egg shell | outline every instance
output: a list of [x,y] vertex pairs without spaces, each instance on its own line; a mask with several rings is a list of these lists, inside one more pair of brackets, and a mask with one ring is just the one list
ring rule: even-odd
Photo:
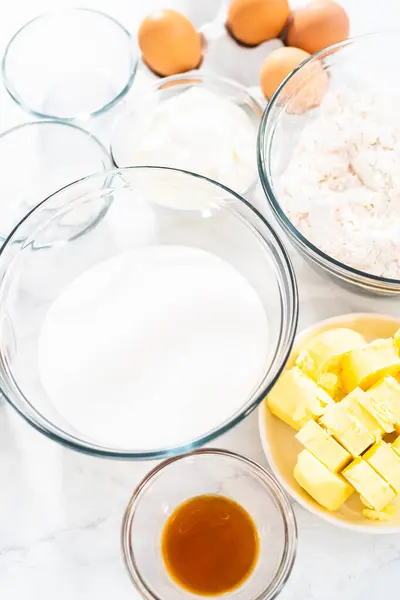
[[284,28],[290,15],[290,11],[288,0],[231,0],[228,10],[227,19],[227,29],[235,39],[242,43],[250,46],[254,46],[271,39],[278,37]]
[[141,24],[138,33],[138,40],[143,60],[152,71],[161,76],[168,76],[186,72],[196,68],[200,65],[202,56],[201,38],[190,21],[182,14],[174,10],[166,9],[156,11],[147,16]]
[[350,28],[349,19],[346,12],[342,6],[332,0],[316,0],[308,5],[300,8],[294,11],[288,25],[286,36],[286,42],[288,46],[292,46],[300,48],[312,54],[322,50],[331,45],[347,39],[349,35]]
[[[319,105],[323,98],[328,85],[328,78],[319,61],[315,60],[304,65],[287,83],[282,90],[282,102],[286,102],[286,112],[293,114],[300,114]],[[291,47],[284,47],[274,51],[265,59],[260,72],[260,86],[265,96],[269,100],[286,77],[304,61],[310,57],[309,53],[300,49]]]

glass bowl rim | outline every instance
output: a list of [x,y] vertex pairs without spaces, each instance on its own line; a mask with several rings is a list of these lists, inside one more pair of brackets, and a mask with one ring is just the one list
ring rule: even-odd
[[257,462],[241,454],[221,448],[200,448],[184,454],[168,458],[149,471],[135,488],[124,512],[121,529],[121,544],[124,563],[133,584],[144,600],[163,600],[148,588],[148,586],[141,576],[130,550],[130,535],[131,527],[137,507],[154,479],[172,464],[188,458],[207,455],[227,458],[242,464],[248,472],[251,472],[253,477],[263,481],[276,502],[284,528],[285,543],[281,560],[272,580],[268,586],[253,600],[273,600],[282,590],[290,576],[295,562],[297,551],[298,531],[296,517],[288,496],[276,478]]
[[[186,444],[149,450],[122,451],[115,448],[109,448],[99,444],[87,442],[62,430],[34,408],[22,392],[4,360],[0,360],[0,372],[7,381],[11,379],[25,405],[29,406],[34,412],[34,417],[12,401],[0,386],[0,392],[11,406],[31,425],[38,431],[60,444],[85,454],[107,458],[113,458],[131,460],[158,459],[179,455],[210,442],[235,426],[250,414],[261,402],[276,382],[283,370],[292,349],[297,329],[299,310],[299,300],[296,276],[288,252],[273,228],[261,214],[244,198],[224,185],[204,176],[192,172],[174,168],[154,166],[150,165],[111,169],[84,177],[63,187],[49,196],[29,211],[10,233],[0,249],[0,262],[5,251],[19,237],[14,238],[20,227],[30,218],[31,214],[38,210],[59,193],[92,179],[104,178],[108,181],[124,172],[147,171],[171,172],[201,180],[216,186],[229,194],[246,207],[268,231],[274,252],[270,250],[264,236],[257,230],[275,265],[277,264],[276,253],[286,268],[285,282],[288,288],[285,295],[291,302],[290,313],[287,319],[282,318],[281,325],[286,320],[286,340],[283,345],[283,356],[275,374],[268,383],[263,383],[262,388],[251,403],[244,403],[243,407],[221,425]],[[8,271],[9,263],[6,264],[3,275]],[[2,302],[2,290],[0,290],[0,307]],[[274,365],[275,355],[268,369]],[[282,338],[282,334],[277,346],[278,349]]]
[[[257,139],[257,160],[259,177],[268,203],[283,230],[303,247],[307,248],[320,259],[328,264],[328,268],[339,269],[343,275],[361,279],[364,283],[379,284],[387,284],[391,286],[400,286],[400,279],[394,279],[376,275],[354,268],[330,256],[312,243],[295,227],[281,207],[274,190],[272,179],[269,173],[269,167],[271,163],[271,148],[275,131],[276,125],[272,129],[269,125],[270,116],[276,108],[275,106],[280,99],[281,94],[287,83],[301,70],[307,65],[316,61],[340,49],[355,43],[384,35],[379,32],[373,32],[352,37],[332,45],[308,57],[295,68],[282,82],[274,93],[262,116]],[[268,144],[268,150],[265,149]],[[280,117],[278,116],[277,123]]]
[[[0,146],[3,142],[3,139],[8,137],[21,130],[32,128],[33,129],[38,128],[55,126],[58,127],[63,127],[75,130],[78,134],[84,134],[85,137],[96,145],[103,157],[102,159],[106,165],[106,169],[104,171],[112,168],[112,159],[106,147],[97,137],[87,130],[74,123],[70,122],[53,119],[42,120],[27,122],[16,125],[0,133]],[[1,233],[1,228],[0,231],[0,244],[6,241],[10,234],[5,235]],[[18,226],[22,221],[20,220],[17,225]],[[56,190],[55,193],[60,190]]]
[[[86,7],[70,7],[47,11],[38,15],[31,19],[19,28],[12,36],[8,42],[5,49],[1,64],[1,72],[5,88],[10,96],[21,109],[39,119],[49,119],[70,122],[96,117],[105,113],[118,103],[129,91],[134,81],[138,65],[138,55],[134,51],[132,46],[133,40],[131,33],[118,21],[112,16],[99,10]],[[62,117],[55,114],[45,113],[35,109],[26,102],[14,88],[12,78],[8,73],[7,64],[9,53],[13,44],[22,33],[33,24],[43,19],[68,13],[80,13],[82,12],[89,13],[96,17],[104,18],[114,24],[128,40],[130,46],[129,55],[130,53],[131,70],[124,86],[111,100],[101,107],[95,110],[74,115],[75,116]]]
[[[256,110],[259,111],[259,120],[258,127],[260,126],[264,109],[259,99],[246,87],[234,80],[211,72],[205,72],[198,70],[193,70],[188,72],[170,76],[159,79],[136,94],[127,105],[115,121],[112,131],[110,146],[110,151],[111,159],[116,168],[127,168],[123,165],[119,165],[115,156],[115,135],[125,120],[142,107],[145,99],[153,94],[158,92],[162,93],[168,89],[170,84],[176,83],[181,84],[186,84],[208,82],[230,86],[234,90],[243,93],[247,99],[253,103],[252,112],[256,115]],[[257,172],[256,168],[254,181],[244,190],[239,194],[247,194],[255,187],[258,181]],[[256,129],[256,145],[258,131]]]

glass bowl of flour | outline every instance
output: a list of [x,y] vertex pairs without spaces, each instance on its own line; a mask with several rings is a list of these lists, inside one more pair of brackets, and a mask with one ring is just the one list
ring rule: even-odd
[[295,247],[309,260],[338,281],[364,292],[392,295],[400,293],[400,120],[398,108],[400,99],[400,83],[393,76],[400,44],[397,34],[384,33],[367,35],[340,43],[312,57],[292,73],[277,91],[263,116],[259,134],[258,153],[259,173],[270,208]]
[[[250,413],[265,396],[281,372],[291,348],[297,325],[298,299],[294,274],[286,251],[270,225],[240,196],[208,179],[187,172],[159,167],[135,167],[115,170],[85,178],[52,195],[23,219],[1,250],[0,323],[0,387],[6,398],[22,416],[41,432],[67,446],[94,455],[130,459],[157,458],[194,448],[224,433]],[[79,239],[61,239],[59,221],[78,218],[80,211],[96,213],[104,205],[110,206],[100,222]],[[189,193],[196,208],[184,211],[171,205],[171,197],[185,199]],[[54,240],[44,249],[44,241]]]
[[178,168],[201,174],[221,183],[242,194],[250,193],[255,187],[257,182],[256,146],[257,134],[263,109],[259,103],[245,87],[233,81],[210,73],[194,72],[162,79],[136,97],[117,123],[112,137],[111,152],[116,167],[126,167],[136,165],[151,165]]

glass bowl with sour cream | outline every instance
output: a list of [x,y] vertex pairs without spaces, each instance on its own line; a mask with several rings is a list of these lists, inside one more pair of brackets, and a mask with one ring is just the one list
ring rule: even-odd
[[151,165],[178,168],[201,174],[225,185],[243,195],[251,193],[258,181],[256,158],[257,133],[263,110],[261,105],[243,85],[210,73],[192,72],[187,74],[163,78],[136,98],[117,122],[111,142],[111,153],[116,167],[125,167],[139,165]]

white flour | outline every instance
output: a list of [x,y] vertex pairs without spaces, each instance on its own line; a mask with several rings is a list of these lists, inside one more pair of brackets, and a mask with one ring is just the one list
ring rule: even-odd
[[230,264],[203,250],[176,246],[156,246],[134,250],[101,263],[86,271],[66,288],[49,309],[39,340],[39,366],[43,385],[56,409],[75,429],[93,440],[121,448],[151,449],[188,442],[219,425],[243,406],[264,375],[268,344],[267,318],[262,304],[253,288]]
[[321,115],[304,130],[288,167],[284,173],[277,191],[283,209],[296,227],[315,245],[331,256],[357,269],[381,276],[400,279],[400,115],[397,103],[390,94],[381,93],[366,95],[347,90],[329,93],[321,106]]

